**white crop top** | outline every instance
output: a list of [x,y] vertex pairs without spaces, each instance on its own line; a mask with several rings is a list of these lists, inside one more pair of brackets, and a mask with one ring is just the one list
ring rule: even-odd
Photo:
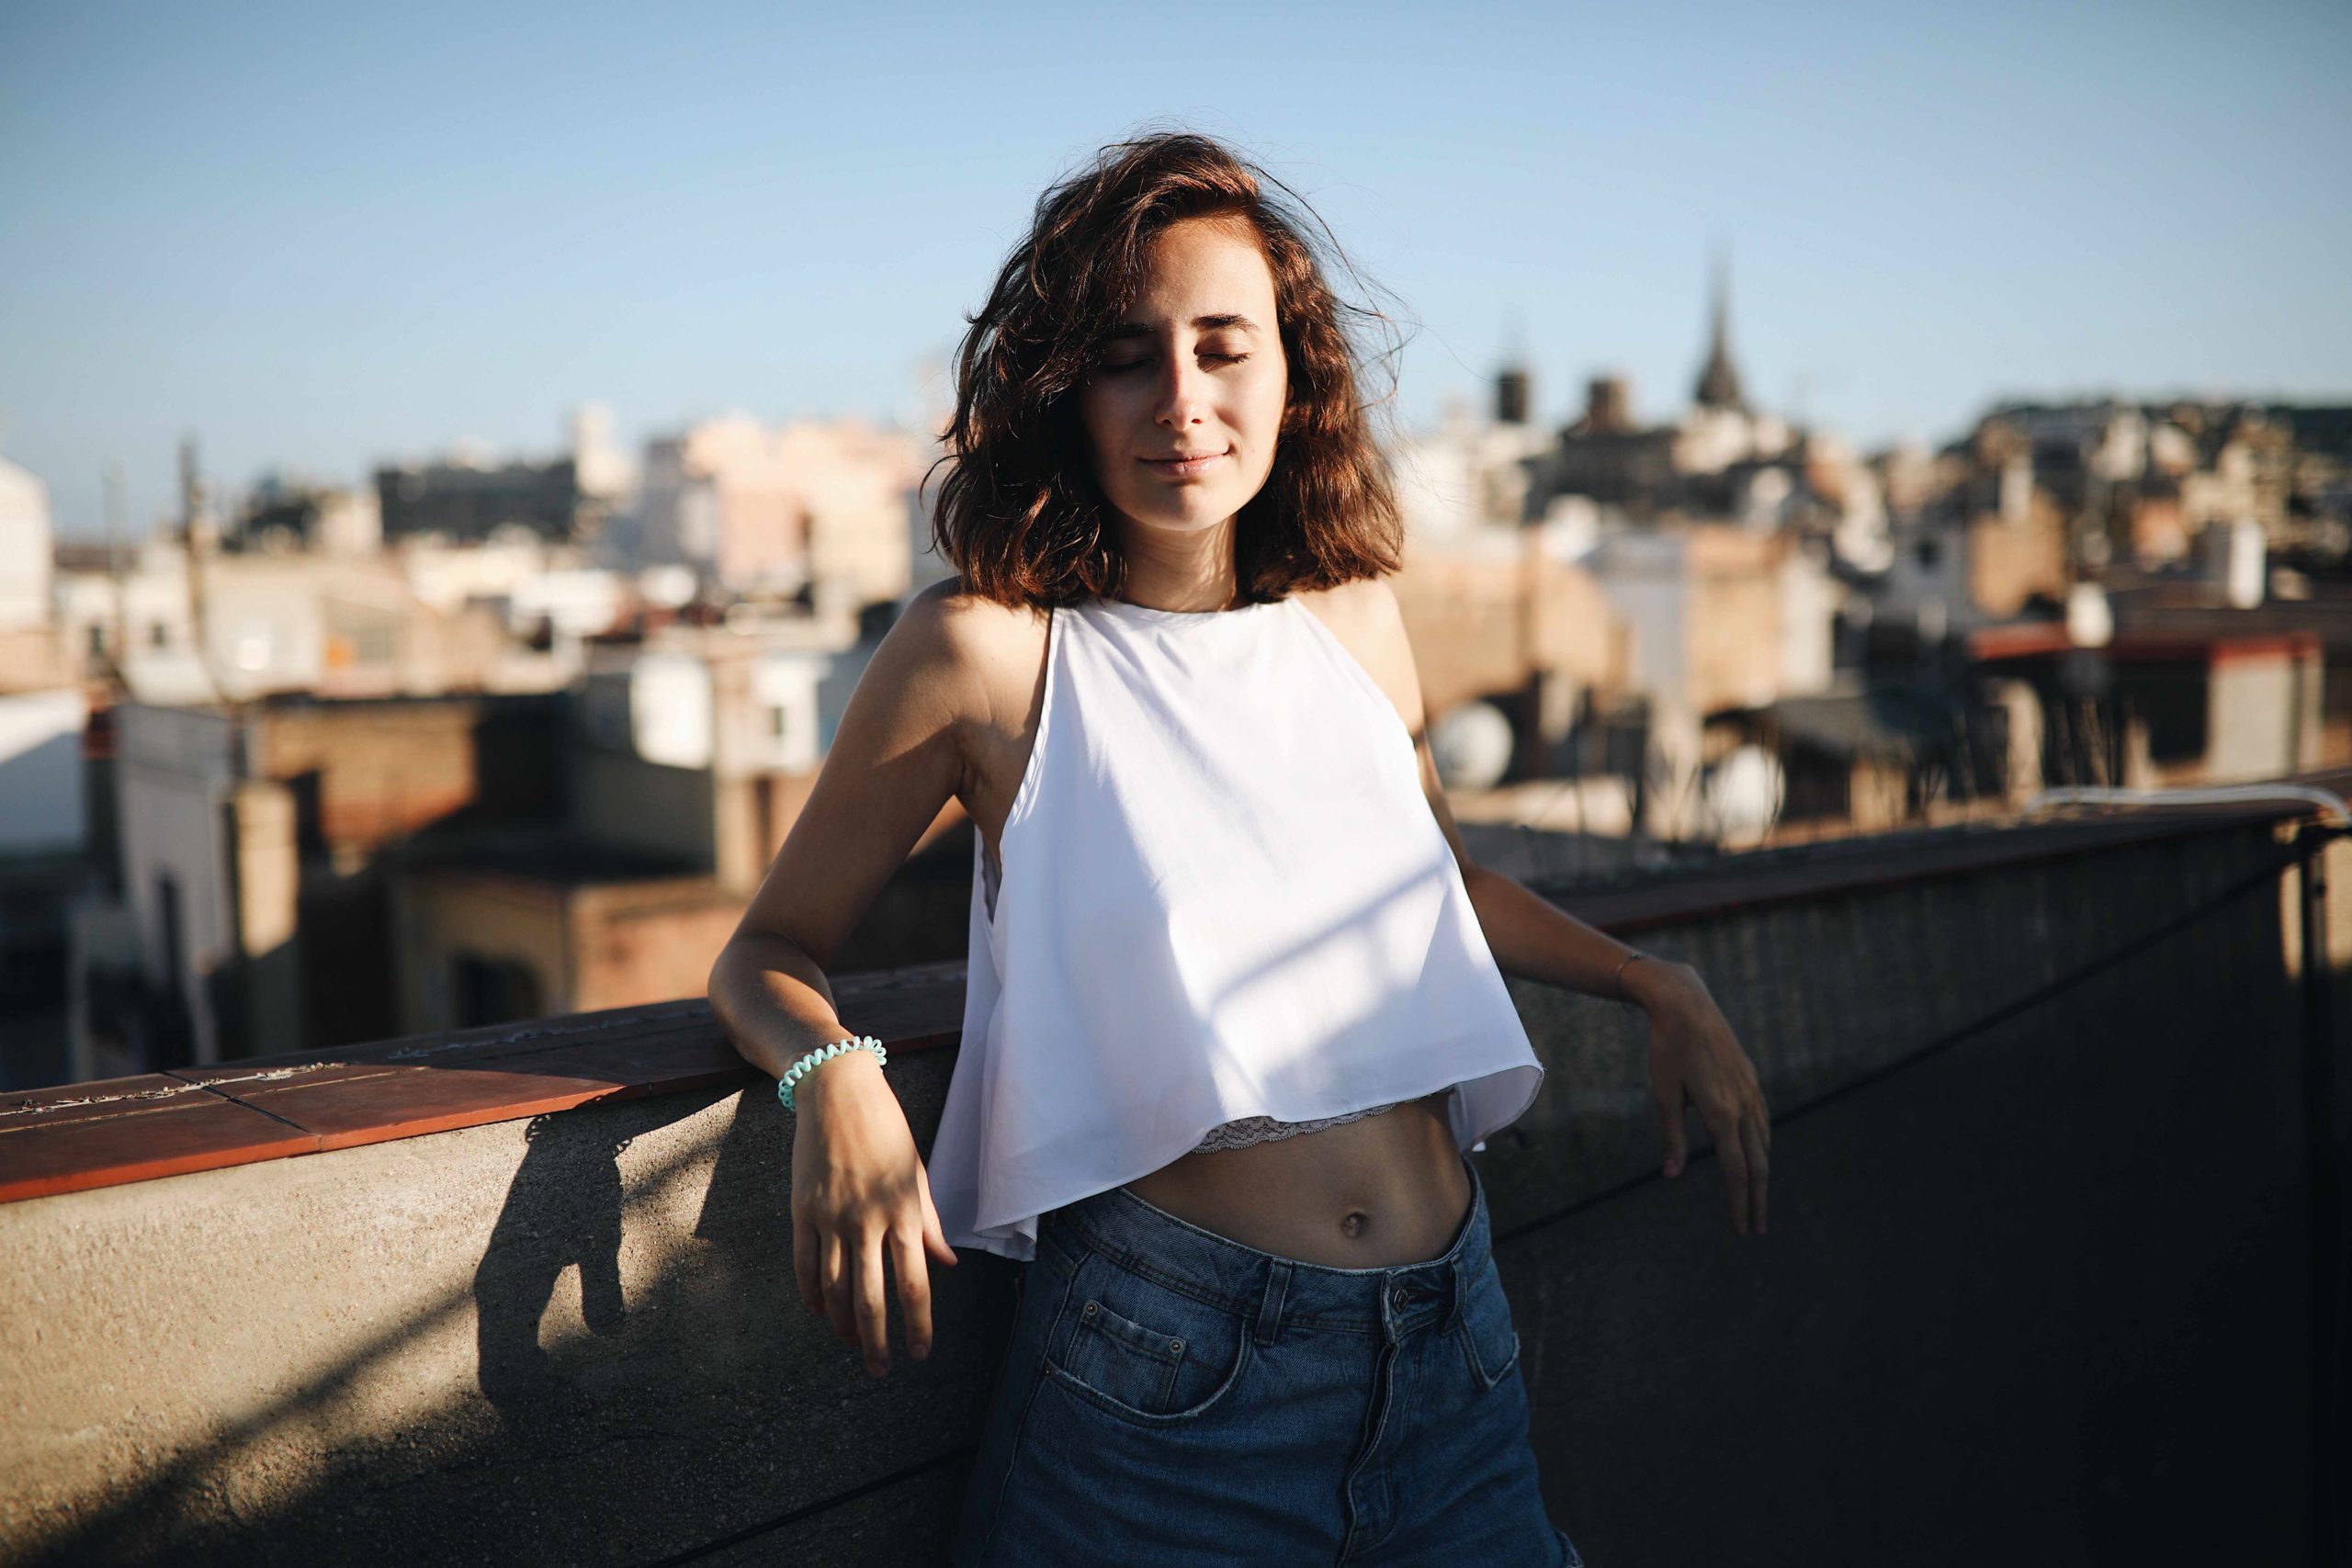
[[962,1041],[927,1171],[947,1242],[1031,1260],[1040,1214],[1161,1168],[1231,1122],[1264,1116],[1290,1123],[1343,1117],[1444,1090],[1456,1144],[1473,1149],[1527,1111],[1544,1074],[1479,927],[1452,851],[1422,791],[1416,750],[1393,703],[1343,644],[1295,598],[1222,612],[1172,612],[1100,598],[1051,612],[1043,707],[1030,759],[1001,834],[1001,866],[977,834]]

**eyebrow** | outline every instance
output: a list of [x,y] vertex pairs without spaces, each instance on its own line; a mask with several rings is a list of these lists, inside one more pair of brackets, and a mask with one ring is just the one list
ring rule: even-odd
[[[1257,333],[1262,330],[1251,319],[1238,313],[1217,313],[1195,317],[1191,324],[1196,329],[1204,332],[1230,328]],[[1153,330],[1147,322],[1129,321],[1121,323],[1112,329],[1106,337],[1109,342],[1148,336]]]

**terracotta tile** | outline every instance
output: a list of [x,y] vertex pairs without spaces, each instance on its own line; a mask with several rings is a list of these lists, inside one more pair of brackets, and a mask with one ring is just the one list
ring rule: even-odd
[[246,1097],[246,1103],[306,1129],[324,1150],[344,1148],[548,1113],[628,1090],[605,1080],[552,1071],[405,1066],[326,1076],[316,1081],[295,1080],[260,1089]]
[[157,1109],[188,1092],[186,1081],[172,1074],[148,1074],[0,1093],[0,1133],[46,1122],[95,1120]]
[[[700,998],[674,1003],[610,1010],[317,1052],[288,1054],[0,1097],[0,1201],[296,1154],[347,1147],[561,1111],[589,1101],[752,1083],[759,1075],[734,1051]],[[959,961],[852,977],[836,991],[859,1031],[877,1034],[896,1052],[954,1044],[961,1021],[964,966]]]
[[243,1060],[203,1066],[174,1069],[170,1076],[229,1100],[250,1101],[252,1096],[273,1088],[323,1082],[350,1077],[378,1075],[387,1070],[385,1063],[342,1061],[322,1055],[300,1059],[280,1059],[276,1065]]
[[[27,1119],[0,1118],[0,1201],[91,1189],[315,1151],[320,1143],[314,1135],[203,1089],[182,1085],[176,1092],[140,1100],[120,1100],[104,1115],[74,1114],[63,1106]],[[153,1079],[110,1079],[115,1085],[140,1084],[155,1090],[176,1082],[158,1075]],[[72,1086],[86,1093],[97,1085]]]

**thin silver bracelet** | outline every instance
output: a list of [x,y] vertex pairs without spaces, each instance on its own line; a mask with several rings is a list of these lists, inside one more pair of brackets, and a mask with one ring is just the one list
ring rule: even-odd
[[1625,991],[1622,980],[1623,970],[1637,959],[1655,958],[1651,953],[1639,950],[1633,950],[1620,963],[1611,979],[1619,999],[1629,1001],[1633,999]]

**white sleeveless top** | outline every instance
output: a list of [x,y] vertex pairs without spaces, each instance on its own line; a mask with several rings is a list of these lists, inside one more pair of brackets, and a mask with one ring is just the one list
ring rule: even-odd
[[947,1242],[1031,1260],[1040,1214],[1163,1168],[1235,1121],[1344,1119],[1446,1089],[1456,1144],[1475,1149],[1532,1104],[1544,1074],[1484,938],[1450,847],[1422,790],[1416,750],[1393,703],[1343,644],[1295,598],[1222,612],[1171,612],[1099,597],[1050,614],[1044,703],[1031,756],[1001,835],[1001,867],[978,832],[962,1041],[927,1172]]

